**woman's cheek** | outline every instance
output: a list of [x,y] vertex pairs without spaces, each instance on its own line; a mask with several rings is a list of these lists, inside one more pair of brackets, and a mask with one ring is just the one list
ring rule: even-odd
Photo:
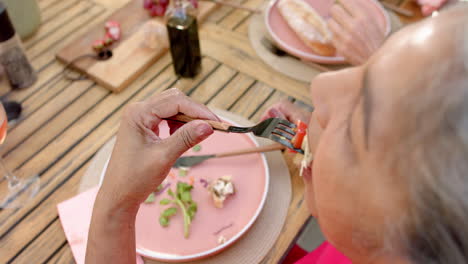
[[303,181],[305,185],[305,197],[308,208],[312,216],[317,217],[316,213],[315,202],[314,186],[312,174],[312,168],[310,167],[303,172]]

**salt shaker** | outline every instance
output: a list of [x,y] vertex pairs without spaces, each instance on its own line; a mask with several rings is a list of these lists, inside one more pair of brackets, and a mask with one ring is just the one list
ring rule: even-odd
[[35,71],[27,58],[18,35],[17,35],[9,17],[4,3],[0,1],[0,63],[3,67],[7,77],[8,77],[10,84],[13,89],[20,89],[29,87],[38,79]]

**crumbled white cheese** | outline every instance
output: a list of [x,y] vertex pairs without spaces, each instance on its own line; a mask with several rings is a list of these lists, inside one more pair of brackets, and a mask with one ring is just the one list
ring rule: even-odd
[[221,180],[217,180],[214,185],[213,188],[214,191],[221,196],[223,196],[223,191],[225,187],[225,182]]
[[234,188],[232,182],[228,182],[225,186],[223,191],[224,195],[229,195],[234,193]]
[[218,240],[218,244],[222,245],[222,244],[226,243],[226,238],[225,237],[221,235],[222,236],[219,236]]
[[225,202],[226,198],[235,193],[235,187],[231,176],[224,176],[219,178],[212,182],[211,183],[208,189],[212,196],[214,203],[217,208],[223,208],[224,200]]

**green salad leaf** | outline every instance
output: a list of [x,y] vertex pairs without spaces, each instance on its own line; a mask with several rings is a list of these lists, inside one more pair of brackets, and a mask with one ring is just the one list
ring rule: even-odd
[[[169,188],[167,194],[174,199],[162,199],[159,204],[163,205],[176,204],[182,213],[184,221],[184,237],[188,238],[190,233],[190,229],[191,223],[195,216],[198,208],[197,203],[192,200],[191,190],[194,189],[192,185],[182,182],[178,182],[176,188],[176,192]],[[172,216],[176,215],[178,210],[177,207],[169,207],[162,212],[160,216],[159,221],[161,226],[165,227],[169,226],[170,220]]]
[[155,197],[154,193],[151,193],[144,202],[145,203],[153,203],[155,201]]
[[195,145],[192,149],[194,152],[198,152],[201,151],[201,147],[202,149],[201,145],[197,144],[199,145]]

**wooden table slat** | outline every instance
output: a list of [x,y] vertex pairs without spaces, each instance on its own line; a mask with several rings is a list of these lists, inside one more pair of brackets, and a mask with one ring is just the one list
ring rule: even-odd
[[279,91],[275,91],[262,105],[258,110],[250,119],[257,122],[258,121],[260,121],[260,119],[263,114],[269,107],[278,102],[281,100],[286,99],[288,96],[285,94]]
[[[31,259],[33,259],[38,263],[42,263],[48,259],[53,253],[61,247],[66,240],[60,221],[53,212],[54,208],[54,204],[72,197],[77,191],[83,174],[85,173],[90,162],[87,162],[75,173],[53,194],[51,198],[48,199],[46,203],[40,206],[39,211],[42,214],[48,214],[49,216],[47,220],[52,220],[47,225],[40,235],[30,242],[22,252],[13,259],[13,263],[30,263]],[[35,220],[41,222],[46,219],[43,217],[36,217]],[[33,213],[37,215],[37,210]]]
[[92,5],[90,2],[77,1],[71,5],[69,9],[65,12],[61,12],[56,15],[52,19],[41,25],[34,35],[27,39],[27,41],[25,44],[26,49],[30,48],[41,40],[45,39],[50,34],[54,32],[65,24],[69,21],[87,11]]
[[[209,17],[207,17],[207,21],[213,23],[219,23],[227,16],[232,12],[234,11],[234,8],[224,5],[220,5],[220,6],[212,15],[211,13]],[[241,4],[246,0],[231,0],[230,2],[234,4]]]
[[215,25],[205,24],[201,31],[201,37],[203,42],[202,49],[203,53],[220,61],[227,65],[264,83],[289,95],[292,95],[306,102],[310,102],[309,93],[306,84],[292,79],[283,75],[279,74],[271,68],[266,65],[258,58],[247,37],[236,32],[224,30],[220,27]]
[[[223,20],[218,23],[221,27],[224,27],[230,30],[234,30],[235,29],[251,15],[252,13],[248,11],[240,9],[235,9],[235,10],[222,19]],[[247,0],[242,3],[242,7],[243,6],[250,8],[258,8],[262,5],[264,1],[262,0]]]
[[48,5],[47,8],[42,9],[41,12],[41,18],[42,24],[45,24],[56,17],[58,15],[62,13],[66,13],[68,9],[77,4],[80,0],[66,0],[62,1],[58,1]]
[[[5,250],[0,251],[0,263],[6,263],[10,261],[22,251],[24,247],[25,247],[32,242],[33,246],[38,237],[41,243],[45,240],[51,240],[43,233],[53,221],[57,220],[56,205],[62,201],[73,197],[78,189],[80,180],[78,172],[69,179],[47,199],[36,209],[30,214],[15,228],[15,232],[10,233],[0,241],[1,247]],[[87,167],[82,165],[80,172],[84,172]],[[46,250],[45,250],[42,255],[52,254]],[[60,231],[60,236],[64,237],[64,233]],[[69,177],[71,175],[65,175]],[[19,232],[23,230],[25,232]],[[60,240],[58,243],[61,244]]]
[[[8,139],[5,144],[0,153],[3,155],[16,147],[16,151],[5,157],[5,161],[8,166],[12,168],[18,167],[29,155],[23,156],[24,154],[18,146],[28,139],[32,143],[31,140],[35,141],[35,136],[40,136],[40,134],[48,134],[53,137],[56,134],[50,134],[46,132],[47,126],[54,123],[49,122],[58,114],[62,113],[74,100],[78,98],[86,91],[95,85],[89,81],[85,81],[83,82],[75,83],[69,86],[66,92],[63,92],[51,100],[44,106],[32,114],[12,129]],[[36,151],[44,145],[38,142],[34,142],[34,144],[28,144],[24,147],[32,151]],[[59,124],[62,120],[66,122],[72,121],[63,119],[57,121],[60,126],[67,125],[65,124]],[[43,133],[38,133],[31,135],[40,129]],[[100,89],[92,89],[95,91],[100,91]],[[36,149],[31,146],[38,146]],[[58,127],[53,129],[60,129]],[[70,113],[73,115],[76,113]]]
[[[33,46],[26,50],[28,57],[33,60],[37,57],[42,53],[48,50],[53,46],[63,42],[66,36],[72,33],[77,30],[84,25],[90,22],[104,12],[104,8],[99,6],[90,6],[88,10],[75,18],[69,23],[67,27],[62,27],[52,33],[52,35],[46,39],[41,40]],[[90,46],[90,53],[92,50]]]
[[[194,79],[180,79],[175,76],[172,68],[170,55],[166,54],[125,90],[121,94],[110,95],[106,90],[90,81],[71,83],[60,76],[63,66],[55,60],[55,52],[82,33],[99,24],[114,10],[131,0],[38,0],[43,13],[44,23],[37,33],[25,42],[27,53],[34,67],[39,70],[39,80],[32,88],[10,92],[7,97],[24,103],[23,119],[11,127],[5,144],[0,153],[11,168],[20,166],[16,173],[26,175],[41,172],[41,192],[20,210],[0,210],[0,263],[75,263],[57,216],[56,204],[75,195],[81,178],[93,155],[116,133],[124,106],[130,102],[142,100],[171,87],[179,88],[195,100],[225,110],[230,110],[256,122],[267,108],[279,100],[291,96],[310,104],[307,85],[279,74],[263,63],[256,55],[247,36],[250,13],[228,7],[221,7],[208,17],[201,30],[201,44],[204,57],[202,72]],[[309,216],[303,198],[303,181],[297,177],[297,170],[291,165],[293,196],[287,219],[282,235],[264,263],[278,263]],[[230,0],[255,9],[263,4],[263,0]],[[292,164],[292,158],[287,155],[288,164]]]
[[75,262],[70,246],[67,244],[66,244],[57,252],[46,262],[44,263],[51,264],[74,264]]
[[[9,99],[22,102],[34,95],[39,90],[50,85],[50,81],[54,78],[58,78],[63,69],[63,65],[55,60],[55,50],[59,49],[74,37],[74,34],[80,34],[80,33],[85,31],[97,24],[102,24],[103,20],[108,16],[110,11],[104,11],[97,17],[94,20],[86,22],[77,30],[71,27],[69,33],[75,32],[73,34],[69,34],[59,42],[55,44],[47,39],[47,42],[50,48],[38,56],[31,60],[34,68],[39,72],[39,77],[35,84],[27,89],[16,91],[8,95]],[[69,28],[70,27],[70,23],[63,26]]]
[[[122,103],[127,101],[138,92],[137,88],[146,87],[151,81],[155,82],[159,80],[168,81],[176,81],[175,77],[170,76],[170,71],[167,71],[167,74],[161,74],[156,77],[156,79],[153,79],[155,75],[159,74],[160,72],[168,67],[169,57],[165,56],[159,62],[154,65],[146,72],[127,90],[119,94],[114,96],[103,102],[92,112],[87,114],[88,115],[80,120],[80,123],[86,123],[88,119],[92,119],[92,114],[96,112],[102,116],[104,116],[115,111],[116,107],[121,107]],[[22,215],[27,213],[30,208],[26,207],[19,210],[22,214],[16,212],[15,217],[11,217],[11,211],[0,211],[0,223],[2,224],[0,227],[0,235],[4,234],[5,231],[8,230],[8,226],[13,225]],[[42,164],[47,160],[43,159],[33,160],[30,161],[21,168],[20,171],[25,174],[36,173],[46,168],[49,164]],[[41,176],[41,180],[46,181],[50,180],[50,178],[55,176],[46,172],[46,174]],[[85,133],[89,131],[89,128],[83,128],[83,130],[79,129],[79,133]],[[77,130],[70,129],[72,130],[65,133],[64,137],[66,137],[68,133],[72,134]],[[140,92],[144,91],[146,89],[142,89]],[[53,149],[49,151],[53,153]],[[18,219],[14,219],[17,215]],[[3,222],[8,221],[8,224]],[[63,167],[66,164],[62,164]],[[37,200],[33,201],[37,203]],[[5,143],[9,140],[8,138]]]
[[216,71],[211,74],[209,78],[199,85],[194,92],[189,95],[199,102],[205,103],[222,87],[226,84],[236,75],[236,71],[231,68],[224,65],[221,65]]
[[248,89],[248,91],[244,94],[242,96],[229,110],[230,111],[245,117],[248,119],[251,115],[257,111],[259,105],[263,103],[274,91],[274,89],[264,84],[260,83],[256,83]]
[[[58,111],[58,114],[53,119],[49,120],[43,125],[32,135],[25,140],[17,147],[4,159],[7,165],[11,168],[15,168],[21,165],[47,146],[54,140],[68,129],[91,109],[97,105],[105,96],[109,95],[108,91],[98,88],[97,89],[92,86],[88,86],[87,90],[76,98],[78,99],[70,104],[67,108]],[[27,121],[28,125],[33,121]]]
[[[241,97],[249,88],[255,84],[255,80],[252,78],[241,73],[239,73],[223,88],[223,92],[216,95],[208,102],[208,106],[223,109],[228,109],[233,106],[237,99]],[[231,100],[234,98],[236,100]]]

